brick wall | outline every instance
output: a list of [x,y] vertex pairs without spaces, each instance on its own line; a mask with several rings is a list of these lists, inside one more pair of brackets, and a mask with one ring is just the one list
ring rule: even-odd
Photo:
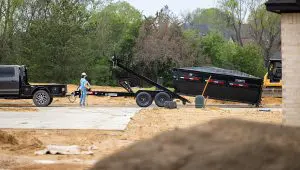
[[281,19],[282,37],[282,55],[283,77],[283,104],[284,124],[289,125],[296,126],[300,126],[300,13],[283,13]]

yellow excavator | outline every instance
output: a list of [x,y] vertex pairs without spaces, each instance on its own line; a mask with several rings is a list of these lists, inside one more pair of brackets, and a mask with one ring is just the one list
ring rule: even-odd
[[270,59],[268,65],[268,71],[264,77],[264,81],[263,96],[276,97],[282,97],[282,65],[281,52],[277,53],[271,58]]

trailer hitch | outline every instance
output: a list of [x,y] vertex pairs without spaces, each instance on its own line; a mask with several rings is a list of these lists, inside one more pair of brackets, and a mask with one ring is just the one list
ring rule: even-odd
[[74,103],[76,100],[78,95],[76,95],[76,92],[72,92],[71,94],[67,95],[67,97],[70,103]]

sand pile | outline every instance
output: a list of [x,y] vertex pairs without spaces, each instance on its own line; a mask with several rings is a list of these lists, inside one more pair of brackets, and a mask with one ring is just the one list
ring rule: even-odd
[[[22,142],[21,146],[20,144],[19,147],[15,148],[16,151],[17,150],[35,150],[39,148],[42,148],[44,146],[42,142],[37,138],[34,137],[32,138],[27,139],[23,141]],[[12,149],[10,150],[13,151],[14,149]]]
[[215,120],[206,124],[188,129],[180,130],[179,129],[169,132],[164,133],[152,139],[140,142],[128,148],[123,151],[113,155],[98,162],[92,169],[95,170],[100,170],[104,169],[117,170],[121,169],[126,170],[173,170],[177,169],[184,170],[197,170],[201,169],[210,170],[222,169],[239,170],[261,170],[270,169],[274,170],[285,169],[300,169],[300,162],[297,160],[300,155],[300,128],[284,127],[276,125],[257,123],[239,120]]
[[2,131],[0,129],[0,144],[8,144],[15,145],[19,144],[18,140],[12,135],[7,133],[8,132]]
[[1,144],[0,151],[1,154],[1,150],[6,151],[16,151],[19,153],[28,152],[32,152],[32,150],[35,150],[43,147],[44,146],[42,142],[37,138],[33,136],[31,136],[26,133],[20,135],[18,134],[13,133],[9,133],[5,131],[1,131],[0,129],[0,146]]

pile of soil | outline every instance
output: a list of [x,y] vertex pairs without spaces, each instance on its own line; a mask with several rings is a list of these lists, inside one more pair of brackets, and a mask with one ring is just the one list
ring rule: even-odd
[[22,143],[20,144],[19,145],[15,147],[12,147],[8,150],[12,151],[25,152],[31,152],[32,150],[36,150],[44,147],[43,143],[37,138],[33,137],[33,138],[26,139],[19,143]]
[[2,131],[0,129],[0,144],[5,144],[18,145],[19,143],[19,142],[13,135],[6,133],[8,132]]
[[1,154],[1,151],[6,151],[13,152],[24,153],[33,152],[33,150],[39,149],[43,147],[44,147],[43,142],[41,141],[37,138],[33,136],[28,135],[28,133],[19,134],[15,133],[9,133],[5,131],[1,131],[0,129],[0,145],[1,143],[0,152]]
[[288,127],[284,127],[277,125],[258,123],[240,120],[223,120],[215,120],[205,124],[188,129],[177,129],[173,131],[164,133],[154,138],[136,144],[122,151],[100,161],[91,170],[100,170],[104,169],[117,170],[121,169],[125,170],[129,170],[133,169],[138,170],[172,170],[176,169],[187,170],[197,170],[201,169],[210,170],[220,169],[241,170],[261,170],[270,169],[274,170],[285,169],[300,169],[300,162],[297,160],[300,155],[300,128]]

